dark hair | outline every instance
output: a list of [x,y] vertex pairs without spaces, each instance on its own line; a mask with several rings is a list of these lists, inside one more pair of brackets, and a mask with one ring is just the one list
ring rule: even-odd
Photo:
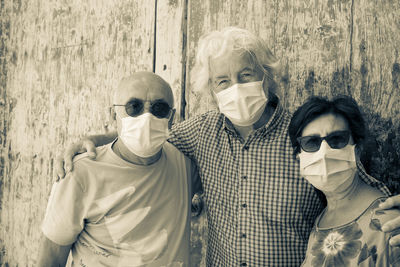
[[289,125],[289,134],[295,155],[300,152],[300,146],[296,139],[301,136],[304,128],[318,117],[325,114],[341,115],[347,122],[351,132],[355,144],[360,145],[365,138],[366,134],[365,122],[358,106],[355,100],[348,96],[340,96],[331,100],[321,97],[314,96],[309,98],[306,102],[295,111]]

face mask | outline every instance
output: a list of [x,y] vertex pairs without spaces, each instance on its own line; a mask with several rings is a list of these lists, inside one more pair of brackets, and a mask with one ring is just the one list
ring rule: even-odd
[[255,123],[261,116],[264,111],[267,101],[263,88],[263,81],[255,81],[257,82],[252,82],[240,84],[236,84],[216,94],[217,99],[220,112],[224,114],[233,124],[240,126],[249,126]]
[[341,149],[331,149],[325,141],[323,141],[319,151],[315,152],[307,152],[303,151],[299,154],[300,164],[300,172],[303,177],[310,182],[313,186],[322,191],[329,192],[333,192],[350,179],[353,179],[357,169],[355,155],[355,145],[348,145]]
[[136,117],[127,117],[121,118],[122,129],[121,130],[120,137],[125,146],[133,153],[138,156],[143,157],[149,157],[154,155],[159,152],[168,137],[168,125],[169,119],[167,118],[160,119],[149,113],[145,113],[141,115]]

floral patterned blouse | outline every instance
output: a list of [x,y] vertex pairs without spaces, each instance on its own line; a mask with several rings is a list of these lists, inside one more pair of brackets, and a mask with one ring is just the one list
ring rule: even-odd
[[376,210],[380,202],[382,202],[387,198],[379,198],[372,203],[358,218],[351,222],[341,226],[332,228],[321,228],[317,226],[320,219],[321,215],[317,218],[310,236],[305,260],[301,266],[308,267],[336,267],[355,266],[368,267],[375,266],[379,267],[394,266],[400,266],[400,247],[393,247],[389,245],[389,239],[395,233],[384,233],[381,229],[381,225],[390,220],[399,217],[400,211],[396,209],[380,211]]

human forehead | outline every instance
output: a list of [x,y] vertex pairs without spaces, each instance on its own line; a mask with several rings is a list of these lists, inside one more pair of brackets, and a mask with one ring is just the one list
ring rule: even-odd
[[160,99],[164,100],[172,106],[173,101],[173,97],[169,87],[162,83],[156,80],[150,79],[131,79],[121,83],[116,94],[116,96],[122,104],[129,102],[129,100],[134,99],[139,99],[149,101],[161,100]]
[[214,58],[210,58],[210,67],[211,79],[214,80],[220,77],[230,77],[231,75],[235,75],[241,72],[246,70],[250,71],[259,72],[259,68],[257,67],[249,53],[245,52],[234,52]]
[[313,135],[322,137],[327,135],[335,131],[349,130],[348,122],[342,115],[336,114],[328,113],[319,116],[305,126],[302,132],[302,136],[308,136]]

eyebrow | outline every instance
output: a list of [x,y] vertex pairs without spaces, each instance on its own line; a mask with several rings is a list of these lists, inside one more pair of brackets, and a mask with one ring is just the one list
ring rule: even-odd
[[215,79],[229,78],[228,77],[228,75],[223,75],[215,77]]
[[153,103],[158,101],[162,101],[167,102],[165,99],[161,98],[155,99],[150,101],[139,98],[133,97],[134,98],[130,98],[126,103],[130,103],[129,102],[137,100],[143,102],[148,102]]
[[[238,72],[239,74],[243,72],[248,71],[255,72],[255,69],[254,69],[250,67],[245,67]],[[215,77],[215,79],[229,78],[228,77],[228,75],[223,75]]]
[[244,68],[239,72],[248,71],[253,71],[254,73],[255,69],[250,67],[246,67]]

